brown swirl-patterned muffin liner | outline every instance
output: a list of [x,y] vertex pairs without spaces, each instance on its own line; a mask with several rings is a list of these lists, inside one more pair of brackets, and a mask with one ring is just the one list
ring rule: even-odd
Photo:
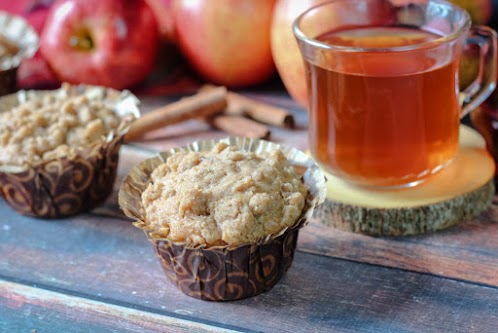
[[[229,138],[221,140],[214,140],[195,142],[186,147],[176,148],[144,161],[133,169],[123,181],[119,194],[119,203],[126,215],[136,220],[135,226],[142,229],[154,248],[166,275],[183,293],[196,298],[212,301],[230,301],[255,296],[271,289],[291,266],[297,242],[299,229],[308,224],[316,207],[323,202],[326,195],[325,177],[313,160],[306,154],[294,148],[283,146],[263,140],[243,138]],[[303,180],[309,189],[306,205],[299,219],[291,226],[282,230],[278,233],[269,235],[254,244],[245,244],[237,246],[193,246],[168,240],[166,236],[148,225],[142,204],[141,195],[150,182],[150,175],[157,166],[165,162],[168,157],[180,151],[207,151],[220,141],[237,147],[242,150],[260,153],[267,150],[280,149],[287,157],[291,164],[303,173]]]
[[0,34],[16,45],[19,51],[11,56],[0,57],[0,96],[6,95],[15,92],[17,89],[16,79],[18,67],[23,59],[32,57],[38,49],[39,41],[38,35],[32,26],[21,17],[0,11]]
[[[68,156],[37,162],[27,166],[0,166],[0,193],[11,207],[21,214],[42,218],[59,218],[73,215],[90,210],[105,201],[112,191],[116,176],[119,157],[119,150],[132,119],[139,116],[136,97],[127,91],[121,92],[100,87],[84,86],[72,86],[71,93],[79,94],[92,91],[102,90],[116,106],[115,112],[120,114],[122,121],[116,133],[109,135],[106,141],[86,147],[80,151],[76,151]],[[27,98],[26,94],[42,94],[47,92],[22,92],[0,97],[1,112],[9,110]]]

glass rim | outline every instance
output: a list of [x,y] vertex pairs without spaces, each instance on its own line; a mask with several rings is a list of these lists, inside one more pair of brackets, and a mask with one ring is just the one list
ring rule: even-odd
[[[351,52],[365,52],[380,53],[389,51],[392,52],[397,52],[414,50],[426,48],[434,47],[459,38],[464,32],[469,30],[472,24],[471,18],[468,12],[455,4],[442,0],[428,0],[427,3],[431,2],[451,10],[461,12],[465,20],[463,25],[450,34],[444,35],[432,40],[410,45],[403,46],[387,47],[380,48],[374,47],[357,47],[349,46],[333,45],[320,41],[314,37],[307,36],[301,29],[299,25],[304,18],[311,12],[323,7],[331,5],[338,2],[345,2],[360,1],[364,2],[375,1],[373,0],[332,0],[311,7],[299,15],[294,21],[292,25],[292,29],[295,37],[307,44],[320,49],[332,51]],[[433,32],[429,30],[424,31]]]

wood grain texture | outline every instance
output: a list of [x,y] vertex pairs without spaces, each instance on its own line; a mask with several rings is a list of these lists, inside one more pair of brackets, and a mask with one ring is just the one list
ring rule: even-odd
[[[284,277],[270,292],[242,301],[218,303],[196,300],[185,295],[167,280],[151,247],[142,232],[134,227],[120,212],[115,194],[122,178],[131,167],[150,155],[150,151],[129,146],[121,150],[118,175],[113,194],[105,204],[91,213],[54,221],[40,220],[18,215],[4,203],[0,201],[0,280],[0,332],[56,332],[133,332],[143,318],[151,317],[151,327],[163,332],[163,323],[174,321],[178,332],[189,322],[199,329],[217,328],[257,332],[498,332],[498,269],[498,210],[496,206],[478,218],[432,235],[398,239],[376,238],[343,232],[314,223],[302,230],[293,265]],[[224,133],[213,131],[204,123],[193,121],[178,126],[174,125],[156,133],[138,146],[155,149],[164,149],[189,143],[193,140],[226,137]],[[298,128],[293,131],[275,130],[273,140],[306,149],[305,112],[296,109]],[[276,93],[262,99],[288,108],[289,98]],[[164,99],[152,98],[143,103],[148,108],[164,104]],[[66,305],[76,300],[72,308]],[[123,323],[118,318],[129,318]]]
[[43,289],[6,281],[0,280],[0,307],[3,313],[9,317],[10,321],[0,321],[0,332],[19,332],[22,326],[26,332],[30,332],[29,328],[37,333],[50,332],[138,332],[142,333],[165,332],[236,332],[236,331],[172,317],[126,307],[114,305],[76,296],[72,296]]
[[326,173],[328,193],[328,199],[317,212],[320,221],[324,224],[344,230],[376,236],[405,236],[430,233],[450,227],[463,221],[471,219],[479,215],[491,205],[495,192],[493,177],[495,172],[495,162],[487,151],[484,139],[477,131],[462,125],[460,129],[460,145],[458,154],[452,162],[418,186],[405,188],[385,189],[355,186],[334,175]]
[[409,270],[498,287],[498,231],[498,208],[494,205],[491,210],[474,220],[465,222],[457,226],[444,231],[429,235],[404,238],[378,238],[342,231],[322,225],[315,221],[302,231],[297,247],[303,251],[372,264]]
[[438,331],[465,332],[490,332],[498,330],[498,288],[491,288],[434,276],[337,259],[327,256],[297,252],[292,267],[280,282],[269,292],[256,297],[236,302],[216,303],[197,300],[186,296],[166,279],[151,248],[142,232],[123,219],[103,218],[87,215],[55,222],[17,216],[2,204],[0,210],[4,216],[0,234],[0,275],[5,280],[17,281],[65,294],[168,316],[176,315],[181,319],[195,321],[209,325],[215,323],[221,327],[238,328],[244,331],[289,332],[382,332],[386,331],[405,332]]
[[[469,220],[447,230],[423,236],[399,238],[378,238],[341,231],[321,224],[315,221],[301,231],[299,241],[299,248],[304,251],[312,253],[379,265],[399,268],[454,278],[498,287],[498,237],[492,235],[498,235],[498,206],[493,205],[489,210],[470,221]],[[118,185],[123,176],[138,162],[154,154],[154,152],[127,146],[121,150],[122,158],[118,172]],[[102,215],[116,215],[117,185],[114,193],[105,205],[97,210]]]
[[464,194],[437,203],[415,207],[383,208],[346,204],[328,199],[317,212],[317,217],[323,224],[343,230],[375,236],[408,236],[431,233],[448,228],[464,221],[469,220],[481,214],[491,206],[495,192],[494,181],[491,177],[488,182],[480,187]]

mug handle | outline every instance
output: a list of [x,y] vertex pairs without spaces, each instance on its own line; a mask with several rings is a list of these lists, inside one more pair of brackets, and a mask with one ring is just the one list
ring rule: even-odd
[[492,29],[485,26],[475,26],[470,28],[469,35],[466,40],[466,44],[474,44],[478,46],[480,50],[480,61],[478,75],[476,79],[460,94],[461,108],[462,106],[461,119],[475,109],[489,97],[496,87],[497,71],[497,33]]

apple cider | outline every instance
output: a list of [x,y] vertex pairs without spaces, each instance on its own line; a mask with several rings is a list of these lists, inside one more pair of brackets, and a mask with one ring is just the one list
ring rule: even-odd
[[400,49],[395,52],[389,51],[393,56],[388,58],[382,50],[371,50],[377,48],[407,47],[430,41],[440,37],[433,33],[417,29],[400,27],[367,27],[328,32],[315,39],[336,46],[365,48],[365,52],[339,57],[324,53],[321,63],[306,63],[310,110],[309,141],[311,152],[324,169],[346,179],[369,185],[396,186],[417,183],[429,173],[435,172],[456,155],[458,147],[460,112],[458,97],[458,57],[450,56],[445,57],[429,52],[406,52]]

